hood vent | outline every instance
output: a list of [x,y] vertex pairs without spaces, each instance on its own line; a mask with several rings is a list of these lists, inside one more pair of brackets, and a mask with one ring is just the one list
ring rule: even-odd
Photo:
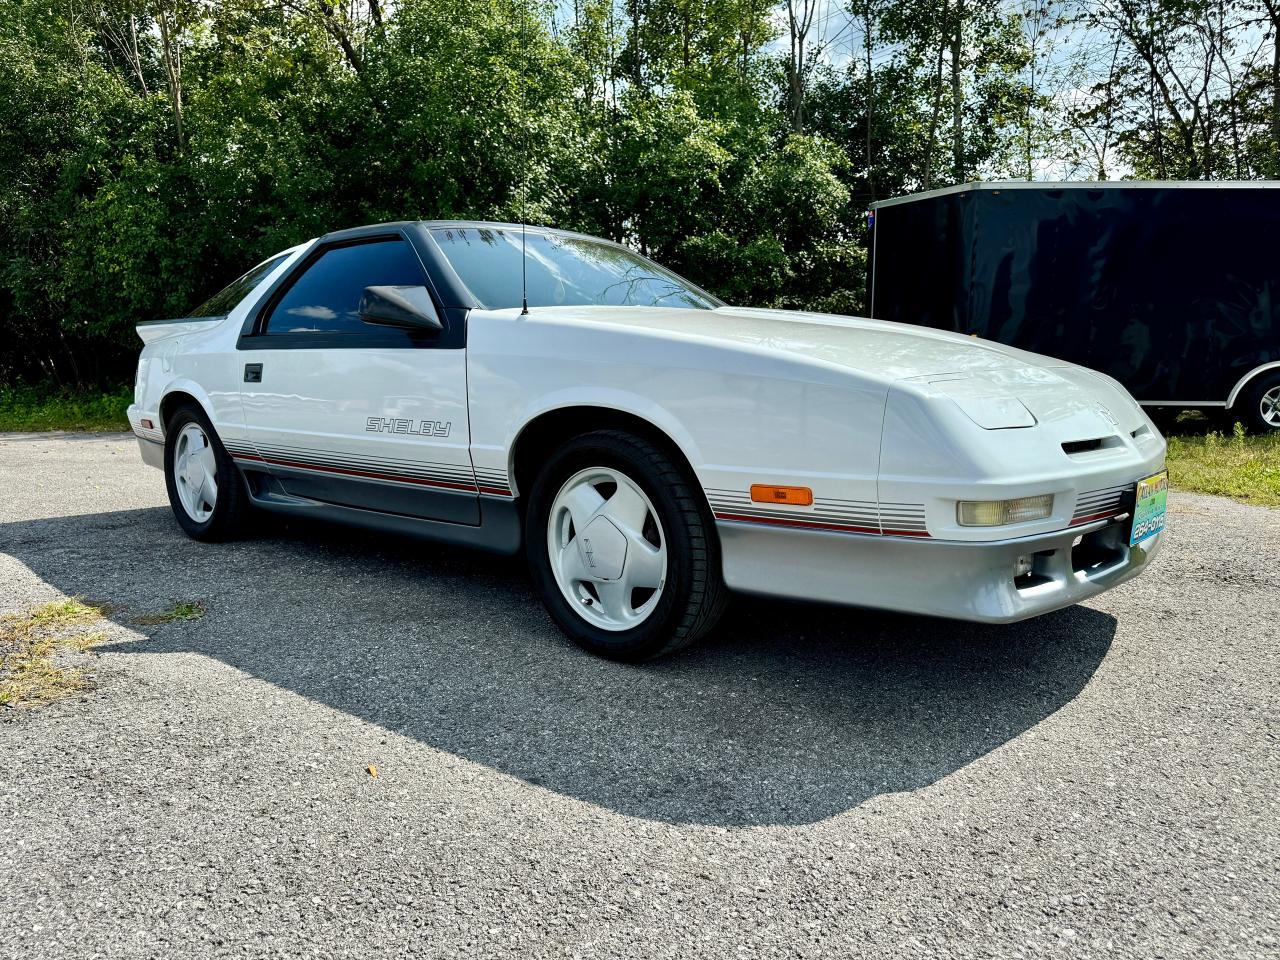
[[1061,447],[1068,456],[1077,456],[1101,450],[1124,446],[1119,436],[1111,436],[1102,438],[1062,442]]

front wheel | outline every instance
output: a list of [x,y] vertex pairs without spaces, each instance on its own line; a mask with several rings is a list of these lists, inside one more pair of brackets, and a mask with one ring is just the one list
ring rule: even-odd
[[531,572],[551,616],[570,638],[590,652],[612,659],[633,662],[656,658],[688,645],[711,629],[723,611],[727,594],[722,578],[714,522],[699,492],[668,453],[649,441],[622,431],[604,430],[579,436],[562,447],[544,468],[533,486],[526,518],[526,544]]

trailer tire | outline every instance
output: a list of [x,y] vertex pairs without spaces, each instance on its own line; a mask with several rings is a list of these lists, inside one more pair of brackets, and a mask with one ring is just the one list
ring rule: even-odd
[[1272,370],[1259,375],[1247,385],[1230,411],[1232,420],[1239,420],[1250,433],[1264,434],[1280,431],[1280,370]]

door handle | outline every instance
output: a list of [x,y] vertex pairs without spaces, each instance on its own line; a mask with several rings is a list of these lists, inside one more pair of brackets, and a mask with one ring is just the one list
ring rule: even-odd
[[262,380],[262,369],[263,365],[260,363],[247,363],[244,369],[244,382],[249,383],[260,383]]

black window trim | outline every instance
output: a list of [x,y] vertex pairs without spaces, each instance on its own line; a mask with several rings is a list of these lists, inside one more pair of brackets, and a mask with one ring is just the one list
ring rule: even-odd
[[[237,343],[237,350],[318,349],[456,349],[465,347],[465,310],[445,306],[428,265],[431,255],[424,256],[422,240],[414,230],[386,224],[337,232],[323,236],[272,284],[246,316]],[[327,252],[339,248],[394,240],[406,241],[417,258],[426,286],[440,313],[444,329],[437,334],[371,326],[366,331],[345,333],[310,332],[266,334],[265,325],[270,313],[297,280]]]

